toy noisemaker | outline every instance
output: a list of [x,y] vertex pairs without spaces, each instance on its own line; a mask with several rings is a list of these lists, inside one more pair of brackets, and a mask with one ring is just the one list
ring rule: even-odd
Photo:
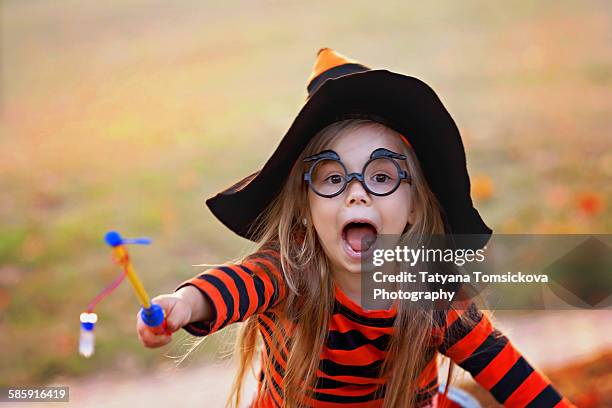
[[165,313],[161,306],[151,303],[148,295],[144,288],[131,263],[129,257],[125,244],[139,244],[146,245],[150,244],[151,240],[146,238],[128,239],[122,238],[119,233],[110,230],[105,237],[105,241],[113,248],[114,260],[124,268],[125,274],[130,282],[142,306],[141,312],[141,317],[143,321],[151,330],[154,334],[172,334],[167,329],[167,323],[165,319]]
[[165,334],[169,336],[172,334],[167,328],[167,324],[164,310],[159,305],[151,303],[150,299],[132,265],[126,248],[126,244],[136,244],[147,245],[151,243],[151,240],[147,238],[140,238],[130,239],[122,238],[118,232],[114,231],[109,231],[105,236],[106,243],[112,247],[113,255],[113,261],[122,267],[122,273],[110,284],[99,293],[89,304],[86,311],[80,315],[81,331],[79,346],[79,353],[85,357],[89,357],[93,354],[94,348],[94,336],[93,332],[97,319],[97,315],[93,312],[94,308],[100,301],[114,290],[123,280],[127,276],[142,307],[140,311],[140,315],[143,321],[154,334]]

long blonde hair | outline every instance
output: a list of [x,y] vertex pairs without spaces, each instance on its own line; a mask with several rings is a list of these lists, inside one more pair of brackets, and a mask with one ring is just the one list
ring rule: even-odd
[[[334,287],[327,258],[311,223],[305,226],[300,221],[308,215],[307,185],[302,181],[303,164],[301,159],[326,148],[340,135],[364,126],[376,126],[382,132],[390,132],[400,137],[399,133],[388,127],[368,119],[357,118],[334,122],[317,133],[311,140],[294,165],[280,193],[254,224],[253,231],[260,248],[271,242],[277,243],[286,284],[289,289],[283,305],[284,317],[294,323],[295,331],[291,335],[292,342],[287,358],[285,374],[283,379],[285,406],[293,408],[304,404],[309,391],[315,384],[320,355],[326,337],[334,299]],[[399,302],[387,356],[381,367],[381,376],[386,379],[383,408],[400,407],[414,407],[419,375],[432,356],[430,347],[431,331],[434,324],[434,311],[411,306],[409,302]],[[414,224],[407,225],[400,239],[409,241],[422,235],[444,234],[444,227],[439,202],[429,188],[414,151],[402,142],[407,160],[408,169],[413,181],[411,199],[416,215]],[[236,342],[235,352],[238,356],[238,371],[226,406],[239,406],[244,375],[253,364],[259,336],[257,316],[251,316],[243,324]],[[264,375],[262,391],[270,387],[270,376]],[[451,361],[449,368],[447,387],[450,382],[453,365]],[[300,234],[304,239],[296,241],[295,234]],[[284,325],[278,325],[280,331]],[[274,365],[274,356],[270,356]]]

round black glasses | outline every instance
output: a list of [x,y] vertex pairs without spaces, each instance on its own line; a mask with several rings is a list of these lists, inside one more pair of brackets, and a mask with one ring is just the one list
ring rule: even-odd
[[314,162],[304,174],[304,179],[315,193],[322,197],[331,198],[342,193],[353,179],[357,179],[368,193],[377,196],[385,196],[393,193],[399,186],[402,181],[411,183],[411,179],[407,172],[401,169],[399,165],[394,159],[406,160],[406,156],[383,148],[379,148],[373,151],[369,159],[365,164],[361,173],[348,173],[338,154],[332,150],[325,150],[315,155],[304,158],[303,162]]

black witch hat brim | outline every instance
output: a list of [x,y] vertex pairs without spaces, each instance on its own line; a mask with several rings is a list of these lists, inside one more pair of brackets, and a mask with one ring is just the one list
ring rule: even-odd
[[460,234],[483,234],[474,247],[482,247],[488,240],[492,232],[473,205],[470,194],[470,182],[467,170],[465,153],[460,134],[454,121],[432,88],[419,79],[382,69],[368,70],[325,79],[310,95],[277,148],[262,168],[206,201],[207,206],[222,223],[241,237],[254,240],[254,221],[279,193],[291,168],[312,137],[321,129],[334,122],[349,118],[366,118],[382,123],[407,137],[417,156],[429,186],[441,205],[447,233]]

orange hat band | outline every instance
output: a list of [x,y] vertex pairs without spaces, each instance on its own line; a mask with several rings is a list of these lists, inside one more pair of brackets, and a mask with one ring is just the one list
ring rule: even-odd
[[369,68],[361,64],[357,63],[346,63],[325,70],[312,78],[307,85],[308,96],[312,95],[321,84],[326,80],[331,78],[335,78],[346,75],[354,73],[362,72],[370,70]]

